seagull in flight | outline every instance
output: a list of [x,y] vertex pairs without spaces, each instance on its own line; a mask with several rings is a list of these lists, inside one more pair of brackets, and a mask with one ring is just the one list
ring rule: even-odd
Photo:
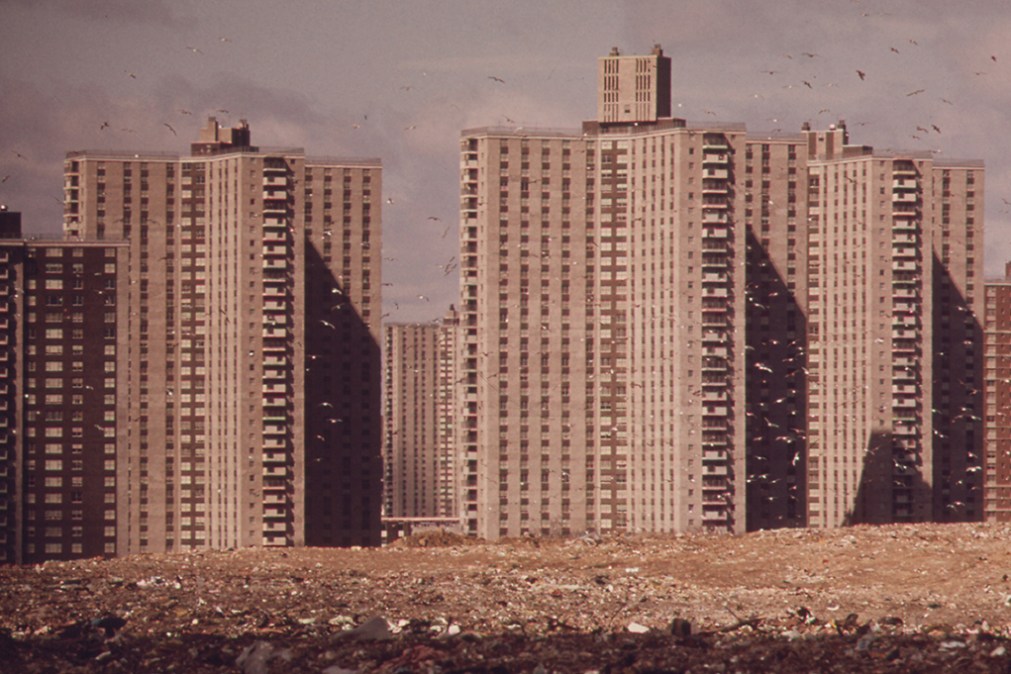
[[505,83],[505,80],[499,77],[495,76],[488,76],[488,78],[496,82],[503,84]]

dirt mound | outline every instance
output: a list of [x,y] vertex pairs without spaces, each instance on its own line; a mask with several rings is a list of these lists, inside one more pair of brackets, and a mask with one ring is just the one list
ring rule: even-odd
[[476,544],[476,540],[460,534],[442,529],[426,529],[398,539],[392,543],[390,547],[422,548],[427,547],[448,547],[469,545]]
[[482,672],[809,671],[1011,671],[1011,526],[966,524],[859,527],[827,531],[779,530],[736,536],[695,535],[526,540],[487,543],[429,529],[382,549],[245,549],[84,560],[0,569],[0,672],[241,672],[245,674],[391,672]]

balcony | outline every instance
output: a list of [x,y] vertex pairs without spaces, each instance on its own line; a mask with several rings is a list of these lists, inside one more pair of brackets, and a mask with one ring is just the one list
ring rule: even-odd
[[287,176],[282,173],[272,173],[270,174],[264,175],[262,184],[264,188],[273,187],[287,187]]
[[707,389],[702,392],[701,398],[703,402],[726,402],[728,398],[727,390],[711,389]]
[[708,344],[724,344],[727,340],[727,336],[724,331],[716,330],[703,330],[702,341]]
[[287,260],[283,257],[276,257],[272,258],[263,258],[262,267],[265,270],[275,270],[282,271],[287,269]]
[[917,271],[918,267],[918,263],[916,261],[902,260],[894,260],[892,266],[893,271]]
[[[703,224],[728,224],[728,219],[726,211],[715,207],[711,204],[706,204],[703,208],[702,220]],[[725,203],[723,207],[725,208]]]
[[274,283],[264,283],[263,294],[264,297],[286,297],[286,287],[284,284]]
[[893,245],[892,253],[894,258],[918,258],[918,251],[917,247],[908,245]]
[[703,156],[703,164],[707,166],[712,165],[726,165],[729,160],[726,152],[720,151],[714,151],[704,147]]
[[725,229],[704,229],[702,235],[704,239],[722,239],[724,240],[728,238],[728,231]]
[[287,468],[283,465],[264,465],[261,473],[263,477],[278,477],[282,478],[287,476]]
[[719,404],[718,402],[714,402],[714,404],[705,405],[703,412],[703,416],[718,417],[728,417],[728,411],[727,406]]
[[725,522],[727,518],[726,512],[721,510],[707,509],[703,509],[703,516],[702,518],[704,523],[712,523]]

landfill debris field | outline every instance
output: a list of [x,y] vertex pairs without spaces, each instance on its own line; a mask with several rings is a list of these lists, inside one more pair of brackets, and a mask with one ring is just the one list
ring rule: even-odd
[[930,524],[817,530],[779,530],[742,535],[623,536],[571,539],[528,539],[483,543],[440,532],[423,533],[381,549],[251,549],[136,556],[0,568],[0,672],[186,672],[297,673],[346,674],[354,672],[741,672],[766,671],[873,672],[1008,671],[1011,666],[1011,526],[985,524]]

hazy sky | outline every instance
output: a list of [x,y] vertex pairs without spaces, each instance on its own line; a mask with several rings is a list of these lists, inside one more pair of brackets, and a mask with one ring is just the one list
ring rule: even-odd
[[230,125],[245,117],[259,146],[303,146],[309,155],[380,157],[384,171],[383,241],[383,296],[389,320],[424,321],[440,317],[457,296],[458,278],[442,269],[457,253],[459,135],[462,129],[490,125],[576,128],[595,115],[596,59],[617,45],[624,53],[646,53],[658,42],[672,59],[675,114],[695,121],[744,121],[750,131],[798,131],[805,120],[817,129],[846,118],[852,142],[883,148],[938,151],[940,157],[984,159],[986,166],[986,272],[997,275],[1011,254],[1011,4],[1003,0],[837,0],[535,1],[431,0],[353,2],[229,0],[0,0],[0,181],[0,202],[22,212],[28,234],[56,234],[61,224],[62,162],[66,151],[78,149],[164,150],[185,153],[209,114]]

